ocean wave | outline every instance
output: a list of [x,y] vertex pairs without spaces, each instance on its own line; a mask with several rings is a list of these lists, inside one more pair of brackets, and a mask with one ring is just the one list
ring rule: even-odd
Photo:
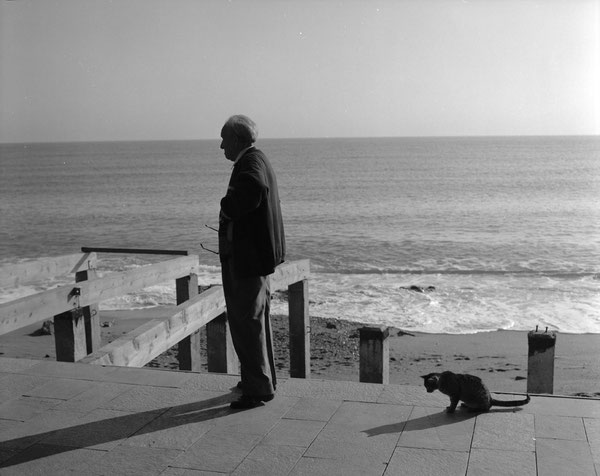
[[512,269],[503,270],[485,269],[470,269],[448,268],[443,269],[435,268],[427,269],[405,268],[358,268],[348,267],[341,269],[336,269],[313,265],[313,269],[318,272],[324,274],[359,275],[368,275],[372,274],[381,275],[458,275],[467,276],[471,275],[492,276],[516,276],[549,277],[561,279],[577,279],[590,278],[596,280],[600,280],[600,273],[593,271],[572,271],[556,270]]
[[[560,270],[528,271],[507,271],[436,269],[406,269],[402,268],[382,270],[348,269],[343,272],[325,272],[317,266],[313,266],[309,282],[310,315],[315,316],[346,319],[361,323],[392,326],[410,331],[458,334],[499,330],[531,330],[538,326],[568,333],[600,333],[600,281],[597,273],[565,272]],[[100,303],[100,309],[136,309],[175,304],[175,281],[155,286]],[[24,284],[16,288],[0,289],[0,302],[10,301],[60,285],[73,283],[73,276],[65,276],[53,280]],[[199,285],[220,284],[220,266],[202,264],[199,268]],[[99,275],[141,266],[139,262],[127,262],[117,259]],[[273,313],[288,314],[287,303],[284,293],[274,295],[272,306]],[[414,292],[411,287],[431,288],[431,292]]]

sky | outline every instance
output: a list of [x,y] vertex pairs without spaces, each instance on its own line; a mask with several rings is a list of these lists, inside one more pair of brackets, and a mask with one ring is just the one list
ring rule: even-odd
[[218,139],[223,122],[232,114],[247,114],[256,121],[262,138],[515,135],[600,135],[600,0],[396,0],[392,1],[222,0],[0,0],[0,142]]

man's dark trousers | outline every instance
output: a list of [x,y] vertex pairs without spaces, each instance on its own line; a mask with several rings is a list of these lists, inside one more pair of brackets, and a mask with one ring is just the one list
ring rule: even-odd
[[241,374],[244,395],[253,396],[260,396],[271,395],[275,393],[276,381],[272,340],[272,333],[269,314],[270,306],[270,288],[268,276],[239,277],[234,274],[232,258],[222,261],[222,279],[227,310],[227,316],[234,346],[237,354],[242,363]]

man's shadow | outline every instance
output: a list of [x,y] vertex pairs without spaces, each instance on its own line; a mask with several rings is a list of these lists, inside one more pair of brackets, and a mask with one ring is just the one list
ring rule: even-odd
[[474,418],[484,413],[504,413],[520,411],[520,408],[513,408],[509,409],[492,409],[487,412],[481,412],[469,411],[465,409],[458,409],[455,413],[449,414],[444,410],[419,417],[376,427],[363,431],[368,437],[372,437],[385,434],[401,433],[405,431],[417,431],[439,427],[454,424]]
[[[124,439],[133,436],[141,435],[194,423],[217,419],[237,412],[228,407],[235,393],[233,388],[230,394],[183,405],[168,407],[111,418],[30,435],[0,442],[0,450],[17,451],[16,455],[0,463],[0,468],[13,466],[40,458],[71,451],[76,448],[89,447]],[[27,451],[29,447],[38,443],[45,444],[43,455],[35,452]]]

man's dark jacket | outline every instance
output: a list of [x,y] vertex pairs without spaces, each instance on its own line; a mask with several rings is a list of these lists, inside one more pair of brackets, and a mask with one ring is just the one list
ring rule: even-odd
[[232,257],[232,262],[235,274],[241,277],[265,276],[274,272],[275,267],[285,260],[285,239],[276,176],[268,159],[261,151],[252,147],[234,164],[226,196],[221,201],[221,209],[222,215],[219,228],[220,257],[222,262]]

